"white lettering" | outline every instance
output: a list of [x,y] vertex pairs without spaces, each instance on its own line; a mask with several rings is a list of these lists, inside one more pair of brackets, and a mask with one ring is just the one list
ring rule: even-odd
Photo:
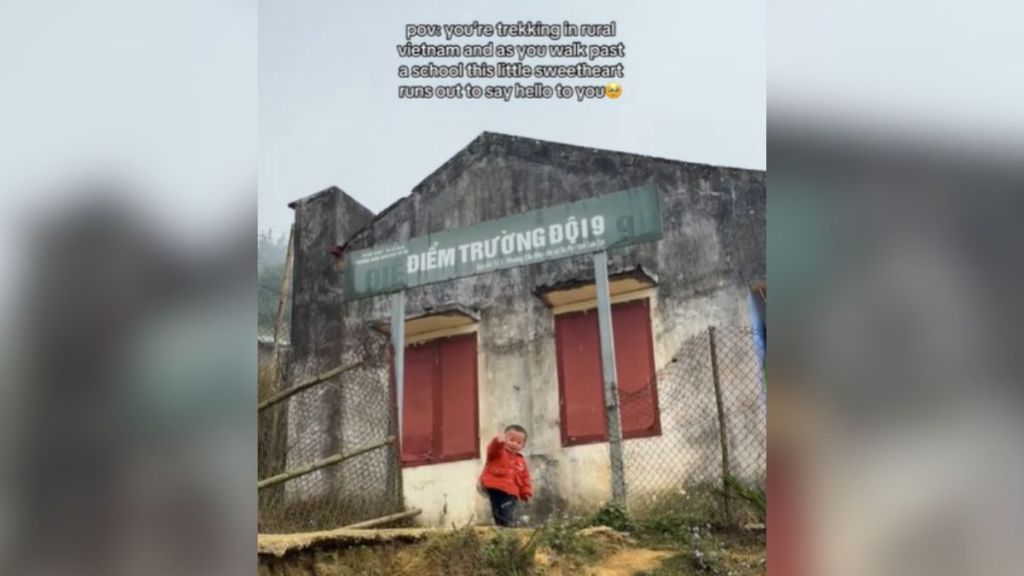
[[444,268],[454,266],[455,262],[455,247],[444,249],[438,252],[438,267]]
[[475,261],[484,259],[483,242],[476,241],[471,243],[470,247],[471,255],[471,261],[475,262]]

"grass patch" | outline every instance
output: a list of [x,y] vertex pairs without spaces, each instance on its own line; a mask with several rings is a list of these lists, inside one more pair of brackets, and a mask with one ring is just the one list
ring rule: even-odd
[[729,474],[726,478],[727,491],[733,495],[740,501],[746,504],[749,512],[753,512],[757,520],[763,524],[766,520],[766,493],[764,489],[756,486],[750,488],[734,477]]
[[681,543],[674,547],[678,552],[664,561],[659,568],[641,573],[636,576],[677,576],[706,575],[719,576],[763,576],[767,574],[765,533],[761,532],[699,528],[693,527],[685,539],[686,543]]
[[637,520],[635,535],[641,540],[649,544],[660,546],[668,546],[685,545],[691,542],[694,527],[700,525],[694,523],[687,517],[670,514],[653,514]]
[[[766,531],[748,530],[720,524],[720,507],[713,496],[713,490],[708,489],[687,500],[682,493],[659,508],[647,508],[632,517],[635,536],[640,546],[675,551],[673,555],[662,562],[659,568],[642,573],[637,576],[677,576],[700,575],[762,576],[766,574]],[[743,509],[742,515],[748,514],[757,507],[755,502],[740,502],[738,497],[733,503],[734,509],[745,503],[750,507]],[[710,502],[715,514],[701,513],[700,502]]]
[[[485,570],[478,573],[485,576],[530,576],[536,573],[535,568],[535,553],[539,543],[538,532],[534,531],[524,543],[515,533],[500,532],[485,545],[482,550],[482,566]],[[443,572],[447,575],[451,572]]]
[[590,526],[607,526],[619,532],[632,532],[635,528],[634,522],[626,511],[622,508],[614,504],[607,504],[586,519],[585,525]]
[[318,576],[393,576],[399,573],[403,567],[403,558],[396,546],[390,545],[385,547],[379,546],[368,547],[360,546],[339,551],[321,552],[317,554],[312,566],[312,573]]
[[540,528],[528,532],[523,530],[501,530],[489,533],[468,527],[434,536],[425,543],[415,562],[404,574],[442,574],[449,576],[533,576],[545,574],[552,566],[572,570],[579,569],[597,562],[604,556],[607,548],[595,539],[579,535],[580,523],[563,517],[555,519]]
[[404,573],[417,574],[441,574],[453,576],[533,576],[538,574],[535,560],[537,551],[544,541],[543,531],[539,529],[529,533],[522,531],[498,531],[492,535],[484,534],[469,526],[454,531],[440,533],[429,539],[416,559],[418,566],[412,566]]
[[578,568],[596,562],[606,553],[605,547],[594,539],[581,536],[578,531],[584,527],[583,523],[563,517],[556,517],[538,531],[538,541],[541,549],[551,554],[554,560],[570,568]]
[[[667,490],[661,493],[645,494],[631,502],[630,510],[635,518],[654,516],[669,516],[683,519],[692,525],[702,525],[709,524],[720,527],[733,526],[741,526],[752,523],[765,523],[766,511],[766,497],[764,489],[758,485],[749,486],[730,476],[726,480],[727,490],[719,483],[707,483],[689,486],[682,490]],[[724,514],[724,498],[728,497],[732,517],[726,518]]]
[[[439,573],[451,574],[455,576],[470,575],[478,573],[482,566],[482,558],[481,551],[484,543],[480,535],[471,529],[466,528],[455,531],[439,533],[431,537],[423,547],[417,560],[422,563],[423,567]],[[412,573],[421,573],[421,570],[413,570]]]
[[707,522],[696,523],[690,515],[670,508],[633,516],[614,506],[608,506],[584,517],[554,516],[547,524],[534,530],[519,529],[501,530],[469,527],[434,533],[418,543],[394,543],[359,546],[330,551],[321,549],[309,556],[286,559],[271,559],[266,568],[261,564],[261,575],[308,576],[411,576],[541,576],[546,574],[579,575],[602,569],[621,570],[628,563],[641,561],[646,568],[661,558],[661,553],[669,554],[658,567],[641,572],[641,576],[681,576],[698,575],[765,576],[766,534],[764,530],[749,530],[716,526]]
[[630,510],[635,518],[642,518],[652,516],[670,516],[686,520],[690,524],[700,525],[707,524],[721,524],[723,520],[722,511],[721,485],[701,484],[689,486],[684,490],[668,490],[654,494],[646,494],[638,498],[635,502],[631,502]]

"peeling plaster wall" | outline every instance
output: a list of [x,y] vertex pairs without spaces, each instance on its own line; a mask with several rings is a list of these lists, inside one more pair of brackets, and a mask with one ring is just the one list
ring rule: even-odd
[[[609,253],[610,274],[642,266],[659,276],[659,285],[651,306],[656,368],[662,368],[686,339],[707,329],[708,324],[750,326],[747,295],[749,283],[765,279],[765,221],[766,177],[765,172],[700,165],[485,133],[419,184],[408,198],[392,206],[349,240],[349,250],[402,242],[409,238],[648,184],[655,186],[660,195],[665,233],[663,241]],[[558,390],[553,315],[533,291],[565,280],[594,278],[591,257],[575,257],[407,290],[407,313],[411,315],[454,302],[479,311],[478,348],[481,454],[495,432],[508,423],[520,423],[529,430],[528,454],[537,494],[529,512],[540,519],[555,509],[597,507],[610,496],[607,443],[563,448],[560,443]],[[403,472],[407,505],[423,508],[422,523],[490,522],[489,506],[473,489],[482,460],[409,468]],[[389,319],[389,298],[377,297],[336,307],[345,332],[367,322]],[[664,434],[671,434],[671,422],[662,422]],[[637,439],[626,444],[659,440]]]

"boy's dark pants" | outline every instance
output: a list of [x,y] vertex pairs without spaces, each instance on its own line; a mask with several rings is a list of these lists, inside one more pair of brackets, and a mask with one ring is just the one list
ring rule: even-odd
[[511,495],[499,490],[488,488],[487,490],[490,500],[492,510],[492,514],[496,525],[504,527],[514,527],[516,524],[516,514],[517,498]]

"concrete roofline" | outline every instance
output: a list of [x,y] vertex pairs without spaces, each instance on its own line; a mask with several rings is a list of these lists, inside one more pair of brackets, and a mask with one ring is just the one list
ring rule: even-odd
[[497,132],[483,131],[446,161],[412,188],[411,193],[400,198],[375,215],[373,219],[349,236],[348,240],[337,248],[342,252],[346,245],[360,236],[388,214],[439,180],[450,181],[470,167],[481,158],[494,151],[494,147],[502,147],[505,154],[517,155],[516,145],[543,147],[559,152],[579,151],[592,155],[611,155],[626,158],[628,163],[638,159],[699,169],[711,169],[766,174],[765,170],[690,162],[628,152],[582,146]]
[[657,162],[697,168],[709,168],[762,173],[766,170],[686,161],[604,148],[597,148],[504,133],[483,131],[448,160],[413,187],[412,192],[419,192],[429,184],[445,176],[454,177],[473,164],[464,162],[474,156],[481,156],[490,151],[486,145],[503,145],[505,153],[515,154],[517,150],[512,146],[519,144],[530,146],[541,146],[566,151],[576,151],[592,154],[611,155],[656,161]]
[[354,198],[336,185],[332,185],[317,192],[316,192],[289,202],[287,206],[293,210],[302,205],[312,202],[330,194],[335,194],[339,193],[344,197],[361,204]]

